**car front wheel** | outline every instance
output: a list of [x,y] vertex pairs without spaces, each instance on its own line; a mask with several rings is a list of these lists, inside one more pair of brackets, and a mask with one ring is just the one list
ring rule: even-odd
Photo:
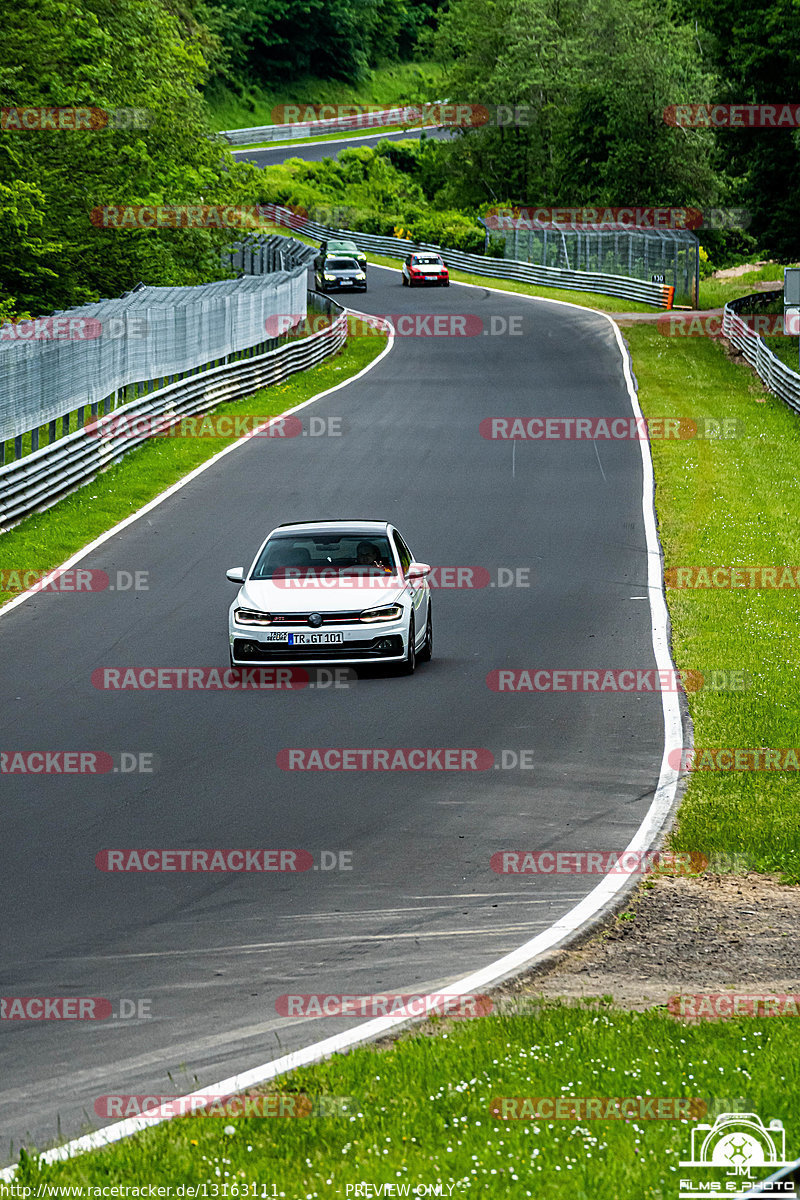
[[408,281],[405,275],[404,274],[401,276],[402,280],[402,285],[404,286],[408,286]]
[[414,619],[412,614],[409,626],[408,645],[405,657],[399,668],[401,674],[406,675],[412,675],[416,667],[415,628]]
[[423,662],[427,662],[431,661],[433,654],[433,632],[431,607],[429,602],[427,620],[425,641],[418,655],[418,661]]

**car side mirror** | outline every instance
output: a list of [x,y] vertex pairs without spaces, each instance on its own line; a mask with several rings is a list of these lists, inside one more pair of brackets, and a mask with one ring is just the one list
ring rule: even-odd
[[232,582],[241,584],[244,582],[245,570],[242,566],[228,569],[226,573],[226,578]]
[[416,579],[424,577],[430,574],[431,570],[431,566],[427,564],[416,562],[412,562],[409,566],[405,576],[410,579]]

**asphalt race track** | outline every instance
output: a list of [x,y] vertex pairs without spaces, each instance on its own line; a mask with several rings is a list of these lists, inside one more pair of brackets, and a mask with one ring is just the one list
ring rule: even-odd
[[[5,720],[2,749],[152,752],[157,770],[96,776],[3,775],[2,996],[100,997],[148,1002],[149,1019],[3,1021],[0,1120],[4,1163],[15,1157],[20,1143],[44,1145],[102,1122],[92,1115],[95,1099],[108,1093],[179,1095],[354,1025],[354,1018],[300,1019],[278,1015],[275,1000],[284,993],[425,992],[490,962],[547,927],[597,884],[597,876],[495,874],[489,858],[503,849],[622,850],[652,802],[664,746],[659,694],[505,694],[490,690],[485,677],[495,668],[653,668],[640,450],[636,441],[489,441],[478,434],[488,416],[631,416],[620,356],[608,321],[588,311],[464,286],[409,292],[396,272],[370,267],[370,291],[351,305],[379,314],[469,314],[484,325],[476,336],[401,336],[374,370],[299,414],[340,421],[340,435],[250,440],[92,554],[81,567],[147,573],[148,589],[37,595],[0,619]],[[530,585],[435,591],[435,657],[410,679],[366,673],[352,687],[277,691],[108,691],[93,687],[92,672],[101,667],[227,667],[226,611],[235,592],[225,568],[249,562],[264,534],[278,522],[353,516],[395,521],[418,558],[435,566],[482,566],[496,584],[528,568]],[[94,866],[98,850],[132,848],[292,848],[351,853],[351,869],[275,874],[109,874]],[[530,750],[534,768],[452,772],[285,772],[275,762],[281,748],[343,747],[481,747],[495,756]],[[495,334],[516,317],[519,334]]]
[[[350,146],[361,147],[373,147],[383,140],[394,140],[418,139],[420,135],[419,131],[411,130],[373,135],[359,135],[344,137],[340,140],[332,140],[315,143],[307,143],[287,146],[277,142],[273,147],[257,149],[246,149],[233,151],[239,161],[249,161],[260,167],[281,163],[293,157],[298,157],[308,161],[317,161],[329,157],[338,157],[339,151]],[[448,127],[425,129],[425,137],[440,139],[450,137],[452,132]]]

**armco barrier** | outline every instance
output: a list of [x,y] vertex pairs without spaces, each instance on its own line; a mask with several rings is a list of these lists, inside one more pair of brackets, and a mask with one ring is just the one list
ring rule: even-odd
[[251,127],[234,130],[221,131],[221,136],[225,137],[231,145],[242,145],[258,142],[273,141],[277,142],[306,137],[318,137],[329,133],[361,130],[366,133],[372,128],[389,125],[414,125],[414,105],[404,105],[368,113],[369,123],[365,123],[365,113],[322,120]]
[[301,216],[279,205],[267,204],[261,206],[265,214],[281,225],[309,237],[320,239],[338,237],[351,239],[360,249],[397,258],[419,250],[428,250],[441,254],[452,267],[488,277],[516,280],[551,287],[600,293],[668,309],[672,307],[674,288],[627,277],[577,271],[561,268],[545,268],[521,261],[491,258],[486,256],[466,253],[425,243],[350,230],[335,229]]
[[[126,452],[149,439],[150,433],[131,434],[130,420],[158,417],[169,425],[176,424],[182,417],[205,412],[222,403],[241,398],[314,365],[343,346],[347,338],[347,318],[343,308],[332,300],[313,297],[317,308],[321,300],[328,313],[336,316],[330,326],[306,338],[287,343],[264,354],[227,364],[181,380],[128,403],[94,424],[92,433],[83,428],[17,461],[0,468],[0,532],[32,513],[46,509],[69,492],[86,483],[104,469],[119,461]],[[123,412],[128,420],[128,429],[104,437],[102,433],[104,422],[113,430]]]
[[800,374],[787,366],[768,348],[761,337],[738,316],[741,311],[750,312],[773,301],[774,293],[758,293],[739,298],[726,304],[723,314],[722,333],[730,342],[740,350],[745,358],[755,369],[766,385],[789,405],[795,411],[800,413]]

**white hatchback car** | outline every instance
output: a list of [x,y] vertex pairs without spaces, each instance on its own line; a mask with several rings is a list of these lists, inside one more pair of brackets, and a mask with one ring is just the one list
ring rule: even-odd
[[277,662],[298,664],[383,662],[398,666],[403,673],[413,674],[417,661],[430,661],[433,649],[433,628],[429,584],[430,566],[416,561],[398,531],[390,523],[364,520],[339,520],[279,525],[263,542],[249,571],[241,567],[228,569],[226,578],[242,586],[228,613],[231,666],[252,666]]

